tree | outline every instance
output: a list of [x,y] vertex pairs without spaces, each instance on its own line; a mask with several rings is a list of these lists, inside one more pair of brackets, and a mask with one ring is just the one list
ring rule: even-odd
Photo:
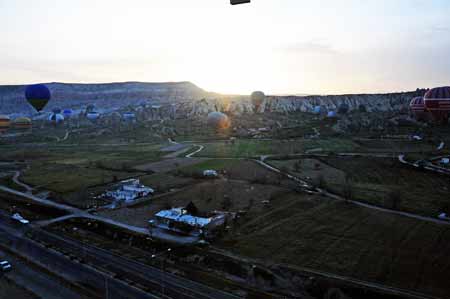
[[345,180],[343,191],[343,196],[347,202],[353,199],[354,195],[354,189],[350,176],[346,175]]
[[392,209],[397,210],[401,209],[400,208],[401,202],[402,200],[400,192],[397,190],[393,190],[388,193],[388,198],[389,204],[390,204]]

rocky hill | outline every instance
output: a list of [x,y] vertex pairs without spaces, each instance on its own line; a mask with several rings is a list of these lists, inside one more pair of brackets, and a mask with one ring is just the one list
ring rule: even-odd
[[[46,84],[52,93],[52,98],[45,110],[50,111],[54,108],[65,108],[80,109],[90,104],[94,104],[99,108],[118,108],[130,105],[138,105],[143,102],[154,103],[160,103],[177,102],[183,100],[190,100],[199,99],[208,96],[206,92],[193,84],[188,82],[151,83],[131,82],[126,82],[122,83],[90,84],[52,83]],[[33,113],[33,109],[29,106],[24,97],[25,85],[11,85],[9,86],[0,86],[0,113],[4,114],[23,113],[28,114]]]
[[[249,96],[231,96],[209,93],[189,82],[155,83],[126,82],[122,83],[94,84],[81,84],[51,83],[47,84],[52,93],[52,99],[45,109],[50,112],[54,107],[62,108],[83,109],[90,104],[95,104],[98,109],[113,110],[123,108],[128,106],[161,105],[161,116],[166,117],[164,110],[172,117],[175,110],[179,117],[188,117],[204,115],[212,111],[221,111],[233,114],[274,112],[283,113],[298,111],[308,112],[313,110],[315,106],[321,106],[327,110],[337,110],[342,103],[347,104],[350,110],[360,109],[362,104],[368,112],[385,111],[399,111],[408,109],[408,105],[412,97],[423,94],[423,90],[411,92],[380,94],[358,94],[326,96],[267,96],[263,103],[257,108],[251,102]],[[25,85],[0,86],[0,114],[32,114],[33,110],[24,99]]]

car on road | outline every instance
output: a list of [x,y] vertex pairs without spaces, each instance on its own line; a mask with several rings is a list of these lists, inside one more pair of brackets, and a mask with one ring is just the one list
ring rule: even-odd
[[0,266],[1,272],[8,272],[12,270],[12,266],[11,265],[8,261],[4,260],[5,261],[0,261]]
[[19,213],[16,213],[11,216],[11,219],[15,220],[23,224],[29,224],[29,220],[26,219],[22,217]]

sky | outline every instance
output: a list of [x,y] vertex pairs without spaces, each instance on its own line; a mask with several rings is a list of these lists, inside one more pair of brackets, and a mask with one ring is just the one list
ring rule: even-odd
[[24,84],[42,82],[68,82],[91,83],[133,81],[155,82],[178,81],[191,81],[205,90],[231,94],[248,94],[254,90],[262,90],[267,94],[330,94],[402,91],[435,86],[450,85],[450,0],[254,0],[249,4],[231,6],[228,0],[4,0],[0,0],[0,84]]

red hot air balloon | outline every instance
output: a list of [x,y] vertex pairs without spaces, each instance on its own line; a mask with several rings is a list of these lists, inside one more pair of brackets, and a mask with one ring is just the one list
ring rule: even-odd
[[410,104],[410,108],[416,120],[421,121],[425,121],[429,119],[429,113],[426,109],[423,97],[416,97],[411,100]]
[[432,114],[433,118],[437,123],[446,124],[448,123],[448,119],[450,111],[450,87],[448,86],[446,87],[442,87],[434,88],[426,92],[424,99],[425,106],[428,111]]

